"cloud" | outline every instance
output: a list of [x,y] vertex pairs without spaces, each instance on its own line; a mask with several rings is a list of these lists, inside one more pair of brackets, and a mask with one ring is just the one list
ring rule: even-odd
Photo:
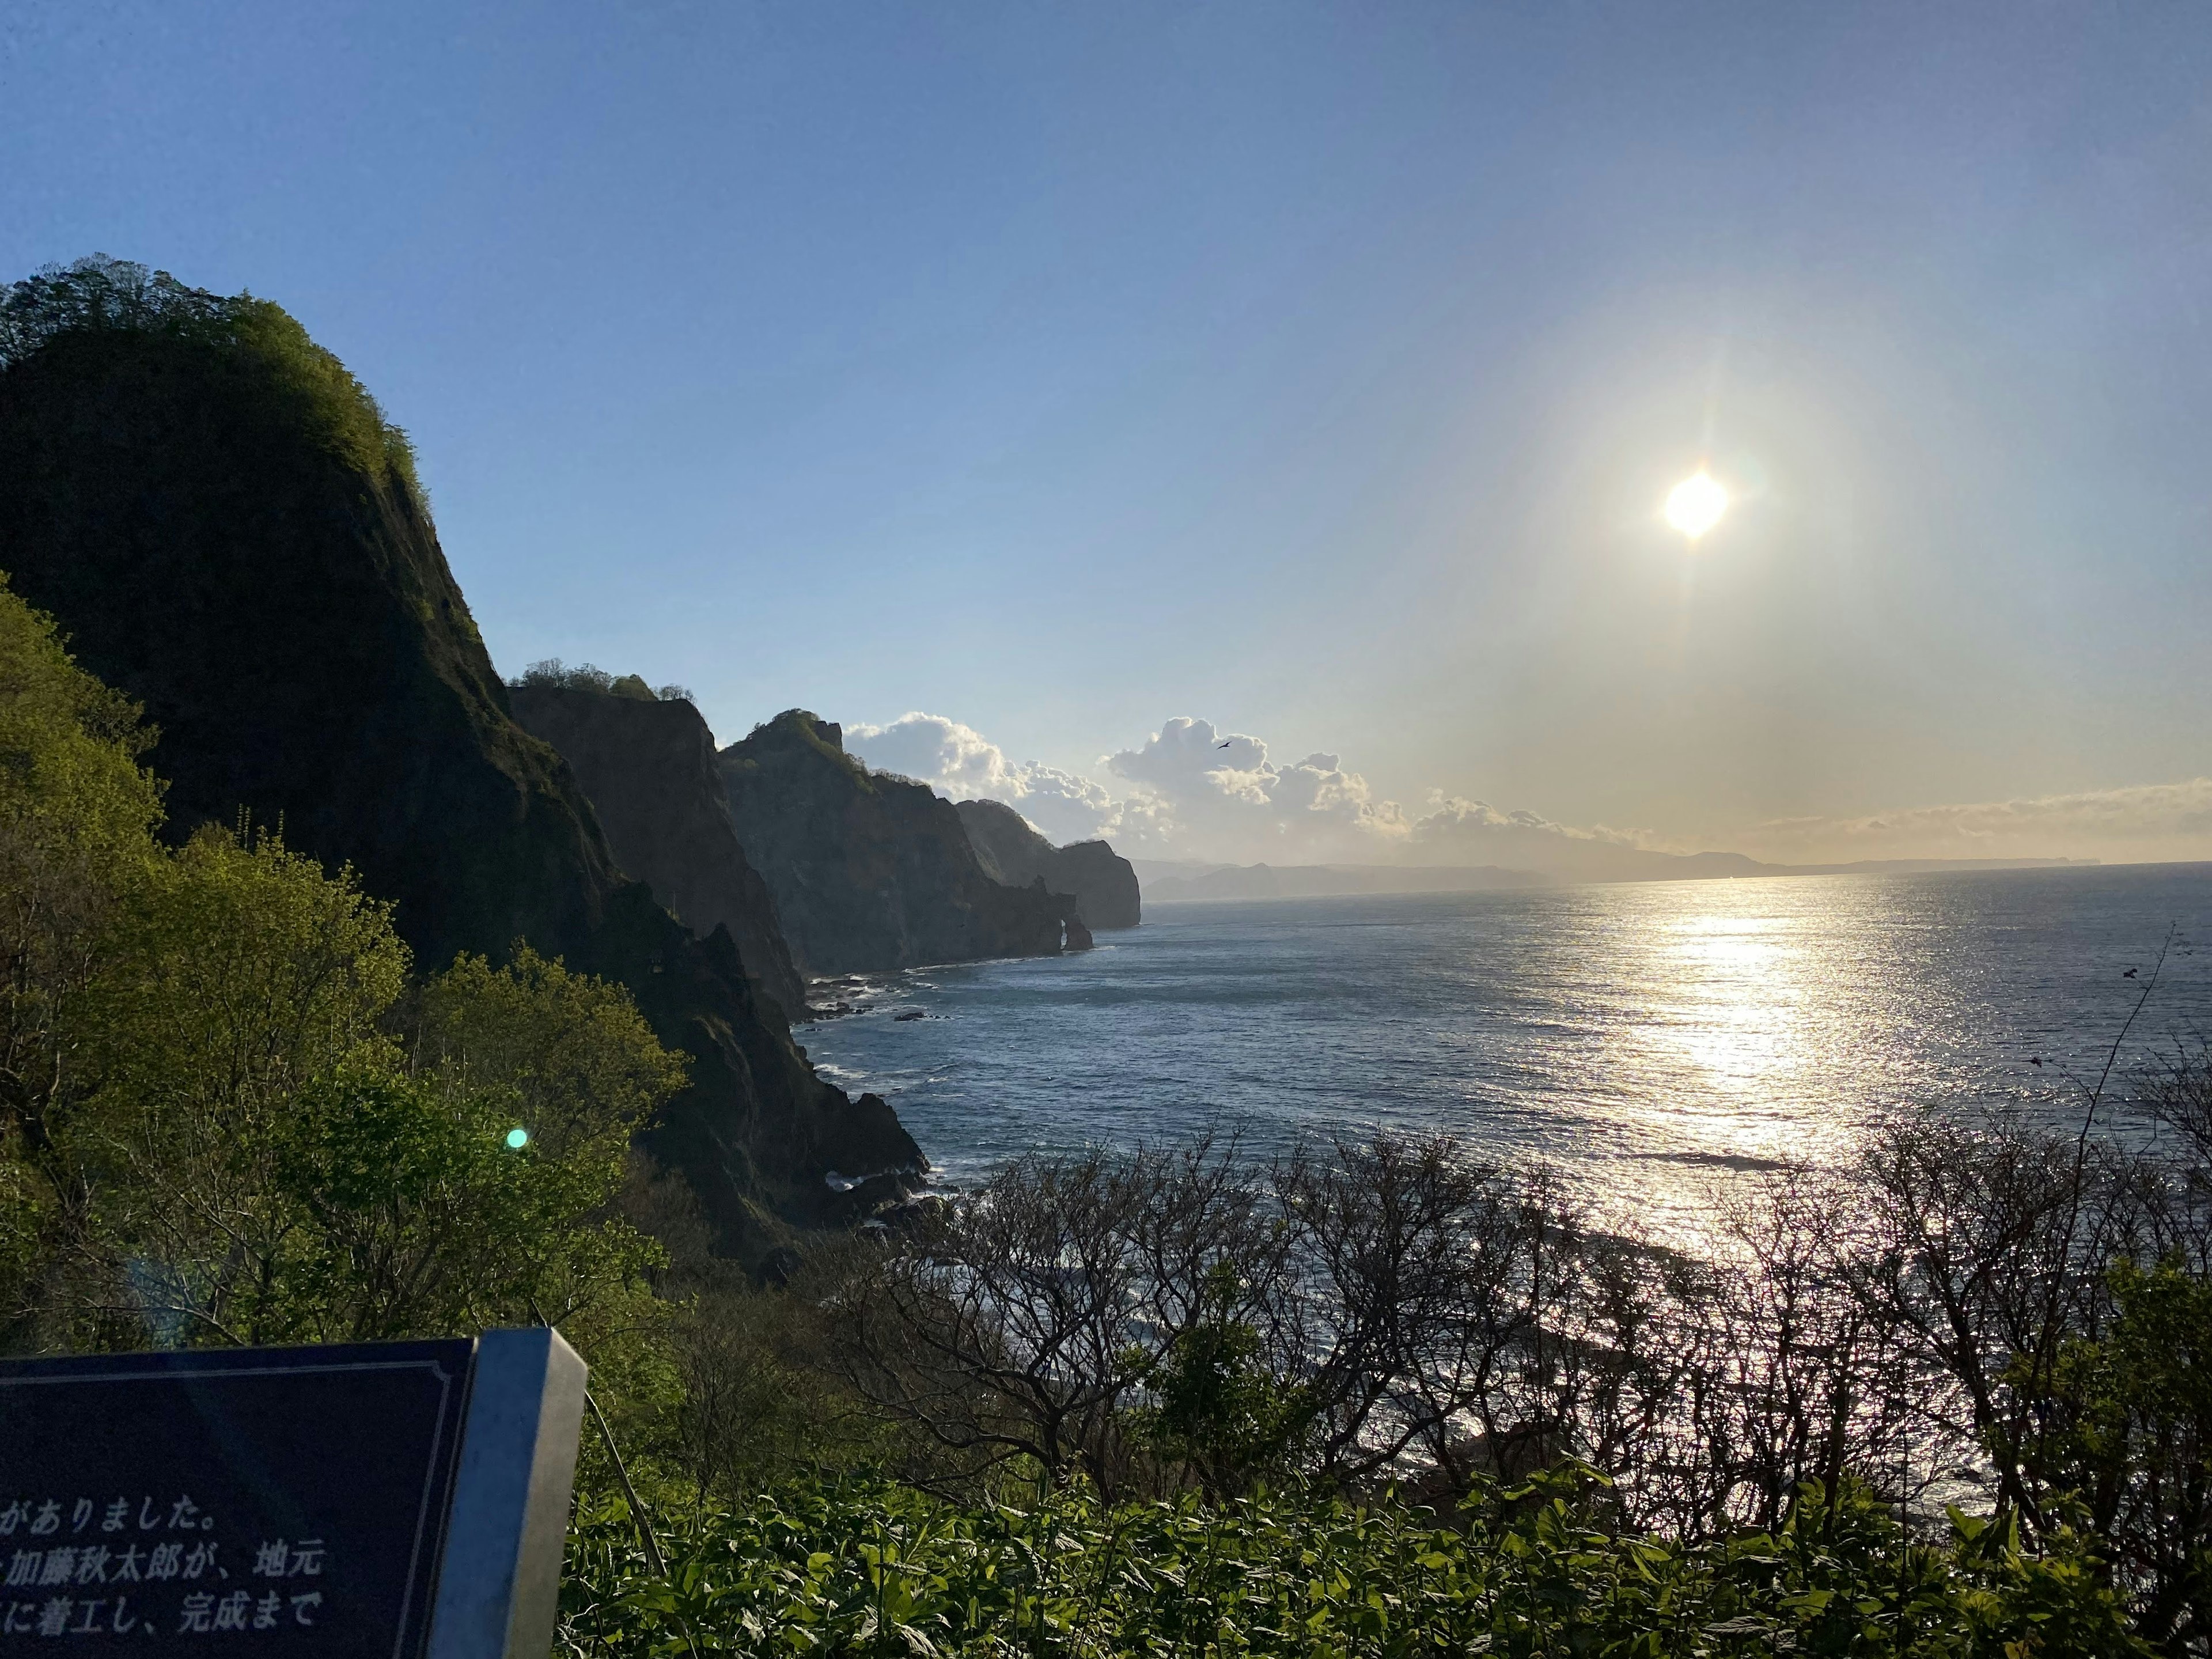
[[1666,874],[1675,855],[1650,849],[1649,833],[1601,826],[1579,827],[1558,823],[1526,811],[1503,811],[1486,803],[1435,793],[1431,795],[1430,811],[1413,821],[1408,840],[1413,861],[1435,865],[1494,865],[1571,878],[1616,879]]
[[1808,817],[1774,820],[1753,826],[1741,838],[1747,848],[1764,857],[1796,861],[1841,861],[1875,858],[1972,858],[2096,857],[2118,862],[2212,857],[2212,778],[2184,781],[1999,801],[1915,807],[1852,817]]
[[871,766],[923,781],[950,799],[992,799],[1015,807],[1050,839],[1060,843],[1104,837],[1147,851],[1157,850],[1163,830],[1146,804],[1119,801],[1103,786],[1084,776],[1037,763],[1014,763],[978,731],[946,717],[914,711],[885,726],[860,725],[845,727],[846,746]]
[[911,711],[887,726],[858,725],[845,727],[847,746],[862,756],[870,766],[930,783],[956,799],[999,796],[1018,787],[1016,768],[1008,763],[1003,750],[970,726],[941,716]]
[[[912,712],[885,726],[848,726],[848,745],[871,765],[918,779],[953,799],[990,798],[1014,806],[1055,842],[1105,837],[1127,856],[1238,863],[1366,863],[1501,866],[1571,879],[1636,878],[1693,872],[1650,830],[1577,825],[1435,791],[1418,812],[1376,795],[1335,753],[1316,752],[1278,764],[1264,740],[1188,716],[1170,720],[1140,744],[1101,758],[1100,769],[1114,783],[1036,763],[1016,763],[975,729],[944,716]],[[1854,817],[1799,817],[1764,822],[1707,844],[1771,862],[1826,863],[1874,859],[2098,857],[2112,861],[2212,858],[2212,778],[2182,782],[1997,802],[1917,807]],[[1709,855],[1698,873],[1719,873],[1728,860]]]
[[1106,837],[1127,855],[1230,861],[1387,861],[1408,833],[1407,816],[1395,803],[1374,799],[1364,778],[1344,769],[1337,756],[1318,752],[1281,766],[1270,762],[1267,744],[1254,736],[1219,732],[1207,721],[1182,717],[1169,720],[1142,745],[1102,759],[1103,769],[1127,787],[1118,792],[1090,777],[1035,762],[1017,763],[975,729],[945,716],[915,710],[886,725],[848,726],[847,747],[871,765],[924,781],[951,799],[988,798],[1013,806],[1055,842]]
[[1409,825],[1397,803],[1374,799],[1364,776],[1344,770],[1338,756],[1317,752],[1280,767],[1270,762],[1266,742],[1249,735],[1218,732],[1206,720],[1180,717],[1169,720],[1139,748],[1119,751],[1104,761],[1108,771],[1132,785],[1133,798],[1149,804],[1156,817],[1167,821],[1186,854],[1237,861],[1388,861],[1404,840]]

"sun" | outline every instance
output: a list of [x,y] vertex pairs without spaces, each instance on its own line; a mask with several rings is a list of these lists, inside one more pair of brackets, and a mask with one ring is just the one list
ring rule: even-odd
[[1701,471],[1674,487],[1665,502],[1664,515],[1668,525],[1693,542],[1714,527],[1729,506],[1728,493],[1707,472]]

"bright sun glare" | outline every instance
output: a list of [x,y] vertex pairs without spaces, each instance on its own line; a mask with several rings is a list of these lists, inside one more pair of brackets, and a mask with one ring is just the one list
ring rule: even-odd
[[1676,485],[1668,496],[1663,512],[1667,523],[1693,542],[1714,527],[1729,505],[1726,491],[1707,473],[1702,471]]

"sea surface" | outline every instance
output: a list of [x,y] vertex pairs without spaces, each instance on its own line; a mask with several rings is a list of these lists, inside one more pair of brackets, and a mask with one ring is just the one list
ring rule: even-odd
[[[1690,1243],[1726,1187],[1784,1161],[1843,1158],[1884,1115],[2009,1109],[2078,1124],[2083,1097],[2155,971],[2119,1068],[2212,1030],[2212,864],[1576,886],[1527,892],[1149,904],[1141,928],[1104,934],[1090,954],[927,969],[837,988],[859,1011],[799,1033],[827,1077],[886,1096],[951,1188],[1028,1149],[1168,1141],[1213,1126],[1264,1153],[1305,1134],[1375,1128],[1449,1132],[1485,1156],[1551,1159],[1602,1218]],[[2140,1131],[2123,1102],[2106,1114],[2119,1132]]]

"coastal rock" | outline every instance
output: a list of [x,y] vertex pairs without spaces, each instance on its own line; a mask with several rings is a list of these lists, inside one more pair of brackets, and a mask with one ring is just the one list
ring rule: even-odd
[[773,1243],[777,1223],[825,1219],[827,1169],[918,1170],[922,1155],[884,1102],[853,1099],[813,1075],[775,1004],[756,996],[727,929],[699,939],[617,869],[592,808],[557,753],[520,727],[436,538],[404,443],[356,381],[274,305],[199,294],[125,265],[69,272],[91,297],[28,343],[20,325],[0,366],[0,561],[23,597],[56,617],[83,666],[141,702],[161,738],[149,762],[168,782],[169,833],[249,817],[331,867],[350,862],[368,893],[394,902],[397,925],[426,971],[466,951],[502,959],[517,940],[626,984],[663,1042],[690,1056],[691,1081],[647,1138],[651,1152],[689,1178],[730,1252],[754,1257]]
[[993,878],[1010,885],[1026,886],[1041,878],[1050,890],[1070,895],[1076,902],[1076,915],[1091,931],[1136,927],[1142,919],[1139,878],[1132,866],[1102,839],[1055,847],[1015,810],[994,800],[975,799],[958,802],[956,809],[982,867]]
[[769,887],[793,954],[805,971],[817,975],[872,971],[988,957],[1058,953],[1074,901],[1030,885],[1007,886],[984,872],[954,806],[920,783],[872,771],[843,750],[841,727],[804,711],[788,710],[721,751],[719,764],[738,837]]
[[719,775],[712,732],[689,700],[657,700],[639,678],[630,675],[604,691],[588,686],[526,683],[509,689],[510,706],[522,727],[560,752],[591,802],[620,870],[647,884],[677,918],[702,935],[726,926],[753,985],[794,1019],[806,1017],[805,987],[785,941],[768,886],[745,857]]

